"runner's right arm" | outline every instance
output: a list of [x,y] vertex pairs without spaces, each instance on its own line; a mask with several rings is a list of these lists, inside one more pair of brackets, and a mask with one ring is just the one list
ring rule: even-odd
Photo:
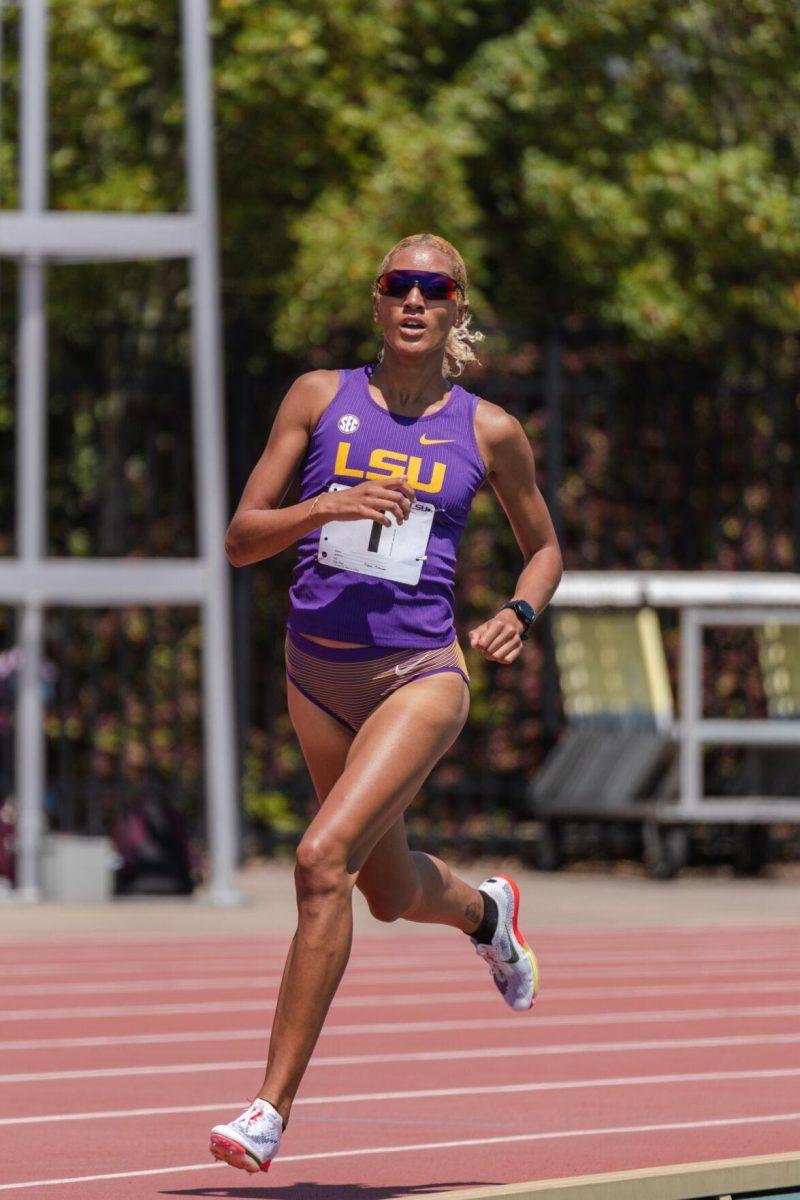
[[280,507],[306,454],[311,436],[322,413],[334,396],[338,382],[338,371],[320,371],[307,373],[296,380],[282,402],[262,454],[250,475],[226,534],[225,547],[229,561],[235,566],[244,566],[272,557],[328,521],[369,519],[388,526],[391,522],[385,513],[389,509],[400,522],[407,516],[414,494],[405,476],[373,480],[342,491],[308,498],[295,505]]

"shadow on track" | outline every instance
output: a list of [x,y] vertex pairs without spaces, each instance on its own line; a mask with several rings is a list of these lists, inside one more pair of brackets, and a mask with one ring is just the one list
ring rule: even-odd
[[[311,1182],[300,1182],[285,1186],[266,1186],[256,1187],[245,1185],[176,1189],[160,1192],[162,1196],[209,1198],[221,1198],[225,1200],[395,1200],[399,1197],[427,1194],[441,1190],[443,1194],[448,1191],[460,1188],[492,1186],[490,1181],[474,1181],[464,1180],[437,1184],[386,1186],[363,1186],[355,1184],[326,1184]],[[248,1174],[248,1180],[254,1177]]]

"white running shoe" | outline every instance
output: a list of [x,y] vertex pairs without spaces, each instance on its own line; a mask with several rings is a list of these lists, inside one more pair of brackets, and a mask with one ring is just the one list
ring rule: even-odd
[[215,1158],[251,1173],[266,1172],[279,1149],[283,1125],[281,1116],[271,1104],[257,1096],[247,1109],[230,1123],[215,1126],[211,1131],[209,1147]]
[[532,1007],[537,997],[539,985],[538,962],[519,929],[518,920],[520,897],[516,883],[506,875],[495,875],[478,885],[480,890],[488,893],[495,900],[498,910],[498,923],[491,945],[484,945],[471,938],[477,954],[486,961],[496,986],[509,1006],[516,1011],[526,1011]]

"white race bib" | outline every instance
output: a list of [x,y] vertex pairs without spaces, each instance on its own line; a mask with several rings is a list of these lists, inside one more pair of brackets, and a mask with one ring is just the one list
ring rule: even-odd
[[[327,566],[407,584],[418,584],[430,536],[435,509],[435,505],[414,501],[405,521],[399,525],[391,512],[386,513],[391,523],[388,527],[376,521],[361,519],[353,521],[330,521],[321,527],[317,560]],[[335,483],[330,486],[329,491],[343,490],[351,486]]]

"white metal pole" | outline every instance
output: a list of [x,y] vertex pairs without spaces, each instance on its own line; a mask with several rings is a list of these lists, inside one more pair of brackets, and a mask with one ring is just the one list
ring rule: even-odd
[[[45,266],[40,256],[26,256],[20,261],[16,489],[17,511],[16,524],[18,556],[25,565],[35,565],[43,556],[45,535],[46,455],[46,355]],[[42,608],[35,596],[28,596],[20,613],[18,641],[21,653],[17,691],[15,757],[17,806],[17,886],[19,899],[34,900],[39,897],[39,855],[43,826],[43,803],[45,784],[44,710],[40,680],[42,655]],[[47,201],[46,149],[47,145],[47,0],[26,0],[21,12],[20,188],[22,209],[29,214],[44,212]]]
[[189,206],[197,225],[197,237],[190,263],[192,294],[192,353],[197,506],[199,551],[207,569],[207,589],[203,609],[203,689],[207,831],[211,866],[210,898],[217,905],[236,904],[242,899],[235,883],[239,839],[238,780],[235,745],[229,565],[224,552],[227,499],[218,254],[216,190],[208,0],[182,0],[183,61]]
[[700,805],[703,792],[703,747],[699,737],[698,724],[702,716],[703,674],[703,645],[700,615],[696,609],[689,607],[681,610],[680,675],[679,688],[680,692],[679,809],[689,814]]

